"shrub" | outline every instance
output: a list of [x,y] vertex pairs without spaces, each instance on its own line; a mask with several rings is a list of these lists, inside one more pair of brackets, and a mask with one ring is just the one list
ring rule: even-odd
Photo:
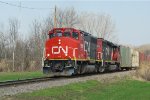
[[150,64],[146,63],[147,64],[144,63],[142,64],[141,65],[139,69],[137,69],[136,74],[137,77],[140,78],[144,79],[145,80],[150,81]]

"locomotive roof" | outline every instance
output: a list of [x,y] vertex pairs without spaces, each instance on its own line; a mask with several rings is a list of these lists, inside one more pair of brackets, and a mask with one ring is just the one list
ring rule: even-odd
[[61,31],[68,30],[78,31],[80,31],[74,28],[52,28],[54,29],[50,30],[48,34],[51,33],[52,33],[56,30],[63,30]]
[[[89,36],[96,39],[101,39],[108,44],[114,47],[118,47],[120,46],[109,41],[104,39],[105,38],[98,38],[89,33],[82,30],[78,30],[79,31],[85,36]],[[66,29],[70,29],[75,30],[77,29],[71,28],[55,28],[50,31],[48,32],[51,32],[57,29],[62,29],[62,30]]]
[[109,41],[104,39],[105,38],[98,38],[87,32],[80,30],[84,35],[93,37],[99,39],[101,39],[108,44],[114,47],[118,47],[120,46]]
[[89,33],[81,30],[79,31],[81,32],[85,35],[83,36],[90,36],[94,38],[98,38]]
[[105,38],[99,38],[97,39],[102,39],[103,41],[109,45],[110,45],[114,47],[118,47],[120,46],[114,43],[104,39]]

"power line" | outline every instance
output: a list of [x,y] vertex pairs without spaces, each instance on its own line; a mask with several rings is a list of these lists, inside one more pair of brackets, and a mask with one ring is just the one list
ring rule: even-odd
[[26,9],[30,9],[34,10],[35,9],[39,10],[50,9],[55,9],[53,8],[36,8],[24,6],[21,6],[21,4],[19,5],[14,4],[6,2],[0,1],[0,3],[5,4],[11,6],[13,6]]

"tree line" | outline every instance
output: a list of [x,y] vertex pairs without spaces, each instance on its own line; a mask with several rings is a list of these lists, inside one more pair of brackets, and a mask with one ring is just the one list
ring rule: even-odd
[[[39,21],[38,19],[34,19],[30,24],[30,28],[29,32],[30,34],[26,39],[22,38],[21,34],[23,33],[20,29],[21,25],[20,27],[21,22],[16,18],[10,18],[8,22],[8,25],[5,29],[5,27],[1,22],[0,25],[0,71],[23,71],[36,70],[40,70],[42,67],[42,61],[44,45],[45,41],[48,37],[48,31],[52,29],[54,26],[54,14],[50,14],[47,18],[43,19],[43,21]],[[76,28],[91,33],[96,36],[102,38],[112,41],[117,41],[116,34],[114,34],[116,29],[115,24],[110,15],[102,13],[98,14],[96,14],[84,12],[79,13],[73,8],[67,8],[65,9],[57,9],[56,16],[56,23],[57,27],[67,27]]]

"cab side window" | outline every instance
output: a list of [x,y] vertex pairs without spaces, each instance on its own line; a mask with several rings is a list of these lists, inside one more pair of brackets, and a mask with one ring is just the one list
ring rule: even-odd
[[73,32],[72,35],[73,38],[75,39],[79,39],[79,34],[77,32]]
[[54,33],[50,34],[49,37],[50,39],[56,36],[55,35]]
[[64,36],[66,37],[70,37],[71,36],[70,32],[64,32]]

